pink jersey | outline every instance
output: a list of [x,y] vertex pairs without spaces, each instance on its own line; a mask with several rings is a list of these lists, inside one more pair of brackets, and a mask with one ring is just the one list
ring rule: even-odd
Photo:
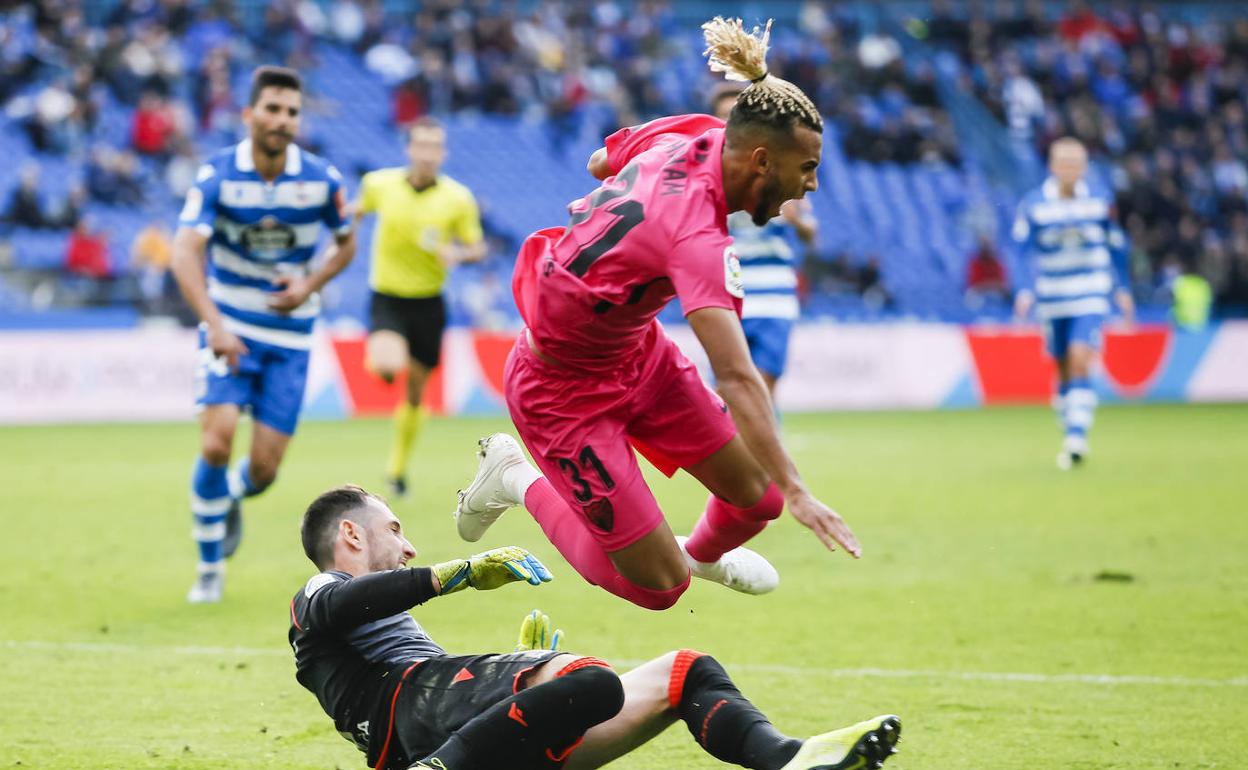
[[709,306],[734,310],[740,316],[743,293],[740,268],[728,231],[722,172],[723,122],[704,114],[668,117],[616,132],[605,142],[612,175],[594,192],[570,205],[571,219],[567,228],[549,228],[529,236],[518,258],[513,285],[521,312],[540,350],[571,368],[604,373],[652,343],[656,315],[672,298],[679,298],[684,314]]

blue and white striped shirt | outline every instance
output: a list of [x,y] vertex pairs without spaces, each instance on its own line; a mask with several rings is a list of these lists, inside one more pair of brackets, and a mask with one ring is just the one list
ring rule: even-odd
[[1109,297],[1115,287],[1127,287],[1125,237],[1114,219],[1114,204],[1110,196],[1093,194],[1085,180],[1078,181],[1073,198],[1061,198],[1057,179],[1050,177],[1041,187],[1025,196],[1020,204],[1012,233],[1022,250],[1014,272],[1016,288],[1034,291],[1038,319],[1045,320],[1092,315],[1108,315],[1111,309]]
[[778,217],[762,227],[754,226],[750,214],[740,211],[729,216],[729,230],[734,242],[734,250],[740,261],[745,292],[742,318],[769,318],[796,320],[800,312],[796,291],[797,279],[794,250],[785,235],[788,226]]
[[271,183],[262,179],[255,169],[250,140],[215,153],[200,169],[194,187],[189,191],[178,223],[208,236],[207,293],[221,311],[226,328],[234,334],[268,344],[297,349],[310,349],[312,328],[320,309],[320,296],[314,293],[304,304],[290,312],[272,311],[267,304],[271,294],[281,288],[272,282],[280,276],[303,277],[309,274],[322,223],[337,235],[348,233],[351,224],[343,215],[344,196],[341,175],[329,162],[301,150],[294,142],[287,147],[285,171]]

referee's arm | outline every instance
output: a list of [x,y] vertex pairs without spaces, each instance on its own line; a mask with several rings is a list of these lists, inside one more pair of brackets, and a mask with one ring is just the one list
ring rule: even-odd
[[467,193],[460,205],[460,209],[451,227],[452,241],[442,248],[440,256],[444,264],[451,266],[459,264],[479,262],[485,258],[487,249],[480,217],[479,209],[471,193]]
[[444,262],[449,265],[479,262],[487,255],[487,246],[483,240],[473,244],[453,243],[446,245],[442,257]]

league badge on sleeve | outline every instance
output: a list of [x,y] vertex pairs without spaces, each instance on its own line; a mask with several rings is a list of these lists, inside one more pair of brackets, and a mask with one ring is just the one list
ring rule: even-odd
[[192,187],[186,194],[185,203],[180,216],[183,221],[192,221],[198,219],[202,211],[203,203],[203,195],[200,189],[196,187]]
[[744,298],[745,295],[740,261],[731,245],[724,249],[725,275],[725,287],[729,294],[737,298]]

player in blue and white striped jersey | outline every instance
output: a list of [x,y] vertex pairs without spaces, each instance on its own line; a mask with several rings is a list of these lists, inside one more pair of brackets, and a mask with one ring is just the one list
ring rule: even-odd
[[1056,140],[1050,148],[1050,178],[1021,201],[1012,234],[1023,251],[1014,272],[1017,289],[1014,312],[1022,319],[1033,307],[1044,326],[1048,348],[1058,364],[1059,391],[1056,405],[1065,433],[1057,463],[1064,470],[1082,461],[1088,454],[1087,434],[1092,424],[1097,398],[1090,381],[1090,370],[1101,343],[1101,325],[1111,310],[1111,294],[1129,324],[1135,312],[1127,273],[1125,239],[1115,219],[1114,204],[1111,196],[1093,193],[1084,177],[1088,166],[1087,151],[1079,141],[1069,137]]
[[[752,359],[774,398],[775,388],[786,367],[788,345],[792,329],[801,312],[797,296],[797,260],[789,234],[790,230],[806,246],[813,244],[818,227],[808,200],[789,200],[782,206],[780,215],[761,227],[755,225],[749,212],[737,212],[729,216],[728,224],[734,250],[740,261],[745,295],[742,314],[742,325]],[[726,84],[713,95],[712,110],[716,116],[726,121],[742,89],[736,84]]]
[[729,229],[741,266],[745,295],[742,314],[742,323],[752,359],[772,394],[785,369],[790,335],[801,311],[797,295],[797,258],[788,234],[792,230],[803,244],[813,243],[817,225],[806,200],[790,200],[781,207],[781,214],[762,227],[754,225],[748,212],[737,212],[729,217]]
[[[319,290],[352,261],[356,245],[344,207],[343,179],[331,165],[294,144],[301,120],[302,82],[294,69],[261,66],[253,74],[249,106],[242,111],[250,138],[214,155],[201,167],[194,187],[188,193],[174,244],[173,272],[185,298],[200,318],[200,356],[195,385],[201,424],[201,451],[193,472],[190,498],[199,553],[199,574],[188,595],[189,602],[219,602],[224,585],[224,559],[233,554],[241,537],[241,499],[258,494],[271,485],[297,423],[304,394],[313,326],[320,309]],[[231,472],[228,468],[237,420],[244,409],[253,417],[252,444],[248,455]],[[319,260],[313,260],[322,225],[333,233],[334,241]]]

